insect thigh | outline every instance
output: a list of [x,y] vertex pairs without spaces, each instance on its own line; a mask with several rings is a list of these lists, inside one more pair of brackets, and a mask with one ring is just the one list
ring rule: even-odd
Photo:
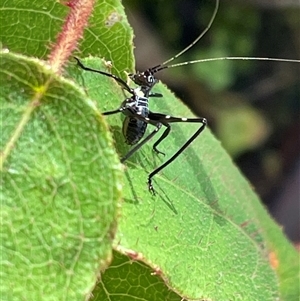
[[170,116],[157,113],[152,113],[152,118],[159,120],[162,124],[168,124],[168,128],[167,129],[159,139],[154,145],[155,146],[156,146],[164,139],[168,136],[170,127],[169,123],[180,123],[184,122],[191,123],[200,123],[202,124],[199,128],[171,157],[161,165],[151,172],[148,176],[148,187],[149,191],[153,194],[155,194],[155,190],[154,190],[152,182],[152,178],[159,172],[169,165],[200,135],[205,128],[207,124],[207,120],[206,119],[201,117],[195,118],[183,118]]

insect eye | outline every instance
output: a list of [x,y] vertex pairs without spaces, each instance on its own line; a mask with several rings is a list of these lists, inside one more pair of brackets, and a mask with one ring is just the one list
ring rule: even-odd
[[153,75],[152,77],[151,75],[147,77],[147,81],[150,83],[153,83],[153,80],[154,82]]

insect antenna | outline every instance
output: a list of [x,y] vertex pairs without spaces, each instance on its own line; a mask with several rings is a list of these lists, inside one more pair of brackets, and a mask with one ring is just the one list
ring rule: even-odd
[[285,62],[290,63],[300,63],[300,60],[280,58],[257,57],[224,57],[212,58],[202,59],[184,62],[169,65],[167,64],[171,62],[179,57],[196,44],[208,31],[211,27],[215,19],[219,6],[219,0],[216,0],[215,8],[211,18],[207,26],[195,40],[189,45],[181,51],[174,56],[162,63],[153,67],[147,70],[153,73],[153,74],[162,70],[165,69],[183,66],[191,64],[201,63],[214,61],[231,60],[246,60],[267,61]]
[[246,60],[265,61],[274,61],[279,62],[296,63],[300,63],[300,60],[294,59],[275,58],[261,57],[220,57],[216,58],[212,58],[202,59],[184,62],[171,65],[161,66],[163,65],[157,66],[159,67],[152,72],[157,72],[162,70],[164,69],[178,67],[193,64],[208,62],[216,61],[229,60]]
[[211,27],[214,21],[218,11],[219,5],[219,0],[216,0],[215,7],[213,13],[209,22],[205,29],[201,32],[201,33],[194,41],[181,51],[169,59],[162,63],[149,69],[149,71],[155,73],[163,69],[169,68],[167,64],[171,62],[179,57],[195,45],[208,31]]
[[102,75],[112,78],[118,83],[122,86],[122,88],[129,92],[129,93],[133,94],[133,91],[124,80],[113,74],[112,74],[99,70],[84,66],[80,60],[76,57],[74,55],[74,58],[77,62],[78,66],[82,69],[86,71],[88,71],[101,74]]

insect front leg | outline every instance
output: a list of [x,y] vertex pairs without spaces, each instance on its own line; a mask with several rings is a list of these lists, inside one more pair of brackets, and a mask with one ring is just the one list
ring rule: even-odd
[[163,94],[154,92],[150,92],[148,96],[149,97],[154,97],[159,98],[163,97]]
[[158,113],[151,113],[148,118],[160,122],[164,125],[168,125],[167,129],[159,139],[154,145],[156,147],[160,142],[166,138],[170,131],[168,128],[170,128],[169,123],[180,123],[184,122],[193,123],[200,123],[202,124],[196,132],[180,147],[178,151],[174,154],[165,162],[157,168],[151,172],[148,176],[148,188],[151,193],[155,196],[155,191],[152,182],[152,178],[159,172],[166,167],[176,159],[192,142],[194,140],[198,137],[205,128],[207,124],[207,119],[199,117],[197,118],[187,118],[173,117],[169,115],[165,115]]
[[124,100],[122,104],[118,109],[110,111],[104,112],[103,111],[102,115],[111,115],[119,113],[123,113],[124,111],[128,110],[128,103],[129,103],[133,100],[130,98],[128,98]]
[[111,111],[103,112],[102,115],[111,115],[119,113],[121,113],[127,108],[125,107],[121,106],[123,107],[118,108],[118,109]]
[[115,81],[121,85],[121,87],[130,93],[133,94],[133,89],[130,88],[126,82],[117,76],[113,74],[112,74],[99,70],[85,66],[77,57],[75,57],[73,58],[77,61],[77,65],[82,69],[86,71],[97,73],[114,79]]

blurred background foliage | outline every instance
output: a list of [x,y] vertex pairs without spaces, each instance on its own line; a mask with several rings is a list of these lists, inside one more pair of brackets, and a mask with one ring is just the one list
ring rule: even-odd
[[[252,61],[221,61],[203,63],[165,70],[159,73],[158,77],[170,87],[193,111],[196,115],[207,117],[209,125],[233,159],[252,184],[255,189],[276,219],[284,228],[290,239],[297,244],[300,240],[299,192],[300,182],[300,122],[299,118],[300,108],[299,100],[300,90],[300,65],[296,63],[287,63]],[[300,59],[300,2],[292,0],[275,1],[239,0],[221,0],[219,11],[211,29],[196,45],[175,62],[180,62],[205,58],[231,56],[244,56]],[[135,43],[136,69],[141,71],[167,60],[191,43],[206,27],[212,15],[215,3],[213,0],[153,0],[149,1],[125,0],[123,2],[135,33]]]

